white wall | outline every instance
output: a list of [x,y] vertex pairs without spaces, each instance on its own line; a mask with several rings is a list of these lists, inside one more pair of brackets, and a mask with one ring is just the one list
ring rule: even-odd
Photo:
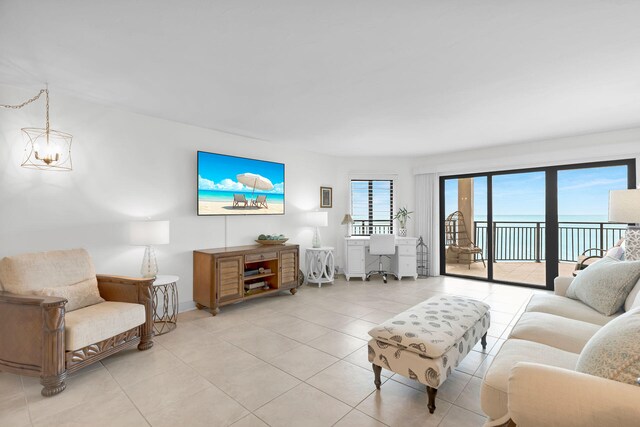
[[[413,190],[412,164],[406,159],[344,159],[307,152],[262,141],[130,113],[58,95],[53,92],[51,102],[51,127],[74,135],[72,150],[74,170],[69,173],[32,170],[19,167],[23,153],[22,127],[44,127],[44,105],[40,101],[20,110],[0,110],[0,257],[25,252],[82,247],[90,251],[99,273],[138,275],[144,248],[128,246],[128,222],[146,218],[171,220],[171,244],[157,247],[160,273],[178,274],[181,309],[192,308],[192,250],[198,249],[249,244],[261,233],[283,233],[300,246],[303,260],[305,247],[311,246],[312,230],[305,226],[303,213],[319,207],[319,186],[333,186],[334,207],[329,210],[329,227],[320,230],[323,245],[341,248],[344,228],[338,224],[348,209],[348,176],[353,172],[383,172],[398,174],[397,205],[412,208]],[[196,150],[216,152],[286,163],[286,214],[282,216],[198,217],[196,213]],[[0,85],[0,102],[19,103],[36,92]]]
[[[406,206],[409,211],[415,211],[414,194],[415,182],[412,170],[414,164],[411,159],[401,158],[346,158],[336,159],[337,165],[336,178],[339,183],[346,183],[347,186],[339,198],[334,198],[334,212],[336,216],[336,221],[341,221],[345,213],[350,211],[350,190],[348,186],[350,179],[394,179],[394,211]],[[336,262],[342,271],[344,264],[344,247],[342,238],[346,233],[346,226],[339,226],[339,243],[336,249]],[[407,224],[408,236],[414,236],[414,212]]]
[[576,136],[524,143],[489,147],[480,149],[422,157],[416,161],[415,173],[436,173],[440,175],[447,175],[544,166],[635,158],[640,166],[640,128],[631,129]]

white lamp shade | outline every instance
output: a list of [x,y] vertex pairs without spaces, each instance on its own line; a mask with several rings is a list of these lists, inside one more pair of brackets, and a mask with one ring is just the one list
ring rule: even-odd
[[328,226],[328,213],[326,212],[317,211],[317,212],[308,212],[307,222],[310,226],[317,227],[324,227]]
[[137,221],[130,223],[130,244],[143,246],[154,245],[169,244],[170,240],[170,221]]
[[609,213],[608,218],[610,222],[633,223],[640,223],[640,189],[630,189],[628,190],[612,190],[609,194]]

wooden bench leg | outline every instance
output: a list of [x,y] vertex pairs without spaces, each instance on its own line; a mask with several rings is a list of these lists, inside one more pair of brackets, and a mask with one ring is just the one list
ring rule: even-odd
[[487,333],[486,333],[482,336],[481,341],[481,343],[483,350],[486,350],[487,344],[487,339],[486,341]]
[[379,390],[381,385],[381,381],[380,377],[382,368],[380,366],[373,364],[372,365],[373,369],[375,378],[374,379],[374,385],[375,383],[377,389]]
[[433,414],[436,408],[435,404],[435,400],[437,392],[437,389],[427,386],[427,392],[429,401],[427,407],[428,405],[429,413]]

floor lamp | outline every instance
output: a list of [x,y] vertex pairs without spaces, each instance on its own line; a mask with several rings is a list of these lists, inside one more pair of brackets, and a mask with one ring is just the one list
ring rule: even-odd
[[630,224],[625,235],[625,260],[640,260],[640,189],[630,189],[628,190],[614,190],[610,191],[609,200],[609,221]]

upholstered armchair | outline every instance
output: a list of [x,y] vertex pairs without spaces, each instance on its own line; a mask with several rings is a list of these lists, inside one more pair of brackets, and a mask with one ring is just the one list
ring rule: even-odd
[[152,279],[139,279],[114,276],[96,275],[90,256],[84,249],[25,254],[4,258],[0,262],[0,371],[39,377],[43,386],[42,396],[54,396],[66,388],[65,379],[68,374],[126,348],[137,345],[139,350],[147,350],[153,346],[152,299]]

